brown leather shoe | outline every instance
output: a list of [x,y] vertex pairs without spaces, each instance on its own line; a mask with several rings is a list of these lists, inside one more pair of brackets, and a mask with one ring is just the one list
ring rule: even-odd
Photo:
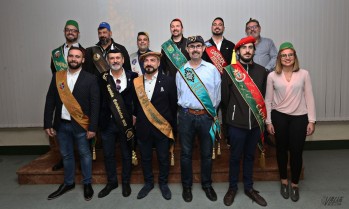
[[249,189],[251,190],[245,190],[245,194],[255,202],[258,204],[262,206],[267,206],[267,203],[263,197],[262,197],[258,194],[259,192],[253,189]]
[[238,191],[231,189],[233,188],[229,188],[226,194],[225,195],[223,201],[224,199],[224,204],[227,206],[231,206],[234,201],[235,196],[237,192]]

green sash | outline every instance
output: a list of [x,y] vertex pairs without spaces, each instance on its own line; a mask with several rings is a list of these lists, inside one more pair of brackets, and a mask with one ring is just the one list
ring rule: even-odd
[[61,46],[52,51],[51,55],[55,68],[57,72],[62,70],[66,70],[68,69],[68,65],[64,57],[63,50],[62,46]]
[[178,70],[187,62],[187,60],[186,58],[173,41],[174,40],[170,39],[169,40],[162,44],[161,47],[169,59],[174,65]]
[[238,61],[237,64],[228,65],[228,66],[224,68],[228,74],[234,84],[237,88],[241,95],[252,111],[259,125],[261,132],[260,142],[258,144],[259,148],[263,153],[264,149],[263,142],[264,144],[264,121],[266,117],[266,109],[264,100],[262,95],[260,91],[256,85],[241,64]]
[[212,125],[209,132],[213,142],[213,144],[216,137],[220,137],[220,125],[216,111],[211,100],[209,96],[209,94],[206,88],[200,79],[192,68],[188,68],[184,69],[184,66],[179,69],[180,74],[190,89],[201,104],[207,111],[213,119]]

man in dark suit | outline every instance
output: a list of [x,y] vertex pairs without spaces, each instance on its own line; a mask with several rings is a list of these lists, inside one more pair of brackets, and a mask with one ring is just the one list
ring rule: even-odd
[[132,92],[133,84],[133,79],[139,74],[124,70],[123,66],[124,62],[124,57],[121,51],[117,49],[109,51],[106,58],[111,69],[103,74],[101,78],[101,95],[102,99],[99,124],[103,148],[104,160],[108,183],[99,193],[97,197],[101,198],[107,196],[112,190],[118,187],[115,153],[115,139],[119,141],[121,147],[122,161],[122,194],[125,198],[131,194],[130,181],[132,162],[132,151],[131,146],[128,145],[123,125],[118,124],[118,119],[120,122],[120,117],[117,115],[118,111],[114,104],[112,96],[109,95],[112,90],[114,95],[119,94],[116,98],[119,103],[121,102],[125,105],[122,106],[118,104],[123,115],[128,118],[132,127],[133,100]]
[[89,140],[95,136],[98,123],[100,96],[99,88],[97,78],[91,74],[83,71],[81,66],[84,61],[84,50],[77,47],[71,47],[68,53],[68,71],[60,71],[54,74],[46,97],[44,116],[44,128],[46,133],[51,137],[56,135],[59,142],[60,150],[64,163],[64,183],[60,185],[59,189],[48,196],[48,200],[54,199],[75,188],[74,176],[75,172],[74,146],[74,142],[76,143],[80,158],[82,175],[83,175],[84,193],[85,200],[91,200],[94,192],[91,185],[92,177],[92,161]]
[[[212,23],[211,29],[212,33],[212,37],[205,43],[207,46],[207,42],[216,47],[220,52],[227,63],[228,65],[231,63],[233,50],[235,46],[235,44],[224,37],[223,38],[224,29],[225,31],[224,20],[220,17],[216,17]],[[205,50],[203,54],[202,59],[208,62],[212,63],[212,62]]]
[[[79,27],[78,23],[74,20],[68,20],[65,25],[64,30],[64,34],[66,41],[64,44],[55,49],[51,52],[51,64],[50,66],[52,74],[56,72],[56,71],[65,70],[68,68],[67,61],[68,50],[73,46],[78,47],[83,49],[83,48],[78,42],[80,32],[79,31]],[[50,141],[51,149],[58,151],[58,145],[55,138],[50,138]],[[63,161],[61,158],[52,168],[53,171],[59,170],[59,169],[63,168]]]
[[155,52],[148,52],[139,57],[144,62],[145,74],[135,79],[134,84],[135,97],[134,101],[137,120],[136,121],[136,125],[138,144],[141,154],[141,160],[145,184],[138,194],[137,198],[140,199],[144,198],[154,188],[154,178],[152,170],[152,157],[153,147],[155,147],[159,164],[159,186],[163,197],[167,200],[171,199],[171,192],[167,184],[168,183],[169,165],[169,155],[170,139],[174,139],[174,134],[176,130],[177,98],[177,93],[174,79],[160,73],[158,71],[160,64],[161,53]]

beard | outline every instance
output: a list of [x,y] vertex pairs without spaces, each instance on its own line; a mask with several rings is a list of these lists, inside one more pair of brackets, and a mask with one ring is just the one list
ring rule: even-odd
[[223,31],[219,32],[212,31],[212,34],[216,36],[220,36],[223,35]]
[[245,63],[248,63],[253,60],[254,55],[253,55],[249,58],[244,58],[243,56],[239,55],[240,59]]
[[153,73],[158,69],[151,66],[146,66],[145,69],[145,73],[147,74],[151,74]]
[[66,37],[66,41],[70,43],[73,43],[77,41],[78,39],[78,37],[75,37],[71,38],[67,36]]
[[102,46],[103,45],[107,45],[108,43],[111,39],[109,38],[104,37],[100,37],[99,40]]
[[[82,65],[81,61],[79,64],[79,62],[75,62],[71,61],[72,62],[68,62],[68,64],[69,68],[74,70],[79,69]],[[72,65],[75,63],[77,65]]]
[[117,71],[121,69],[122,65],[121,65],[117,63],[110,65],[110,68],[113,70]]

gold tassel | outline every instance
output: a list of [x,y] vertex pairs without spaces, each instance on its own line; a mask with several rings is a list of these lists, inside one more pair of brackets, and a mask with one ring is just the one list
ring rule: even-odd
[[263,170],[265,167],[265,155],[264,151],[262,151],[260,157],[259,161],[260,159],[260,166]]
[[217,158],[215,156],[215,147],[213,146],[212,159],[213,159]]
[[92,147],[93,151],[93,152],[92,155],[93,153],[93,158],[91,159],[96,160],[96,152],[95,145],[93,145],[93,149]]
[[218,142],[217,147],[217,155],[221,155],[221,149],[220,142]]
[[173,166],[175,165],[174,154],[175,153],[171,153],[171,156],[170,165]]
[[236,62],[236,57],[235,48],[233,51],[231,64],[236,64],[237,60]]
[[170,161],[170,165],[173,166],[175,165],[174,148],[174,144],[173,142],[170,146],[170,157],[171,155]]
[[132,164],[136,166],[138,165],[138,160],[136,154],[136,153],[133,149],[132,151]]

